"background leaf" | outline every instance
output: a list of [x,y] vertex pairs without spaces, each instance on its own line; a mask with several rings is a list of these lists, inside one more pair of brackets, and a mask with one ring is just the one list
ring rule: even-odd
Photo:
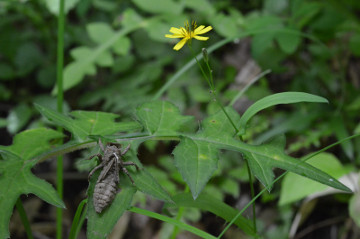
[[0,152],[4,158],[0,162],[0,238],[9,238],[9,233],[8,228],[11,215],[15,204],[20,195],[32,193],[43,200],[55,206],[64,208],[65,206],[54,188],[48,183],[32,174],[31,169],[37,162],[32,158],[50,149],[49,141],[64,136],[60,133],[53,130],[41,128],[24,131],[15,136],[13,144],[10,146],[0,146]]
[[247,123],[251,118],[253,116],[258,112],[264,109],[275,105],[282,104],[287,104],[303,102],[310,102],[325,103],[329,103],[326,99],[322,97],[310,94],[301,92],[286,92],[282,93],[279,93],[268,96],[256,102],[248,108],[242,116],[240,122],[240,130],[239,134],[245,134],[245,128]]
[[[292,173],[288,173],[284,178],[282,182],[279,205],[283,205],[295,202],[305,197],[314,193],[324,191],[327,187],[327,186]],[[331,154],[327,153],[322,153],[313,157],[307,161],[309,164],[317,168],[321,168],[321,170],[331,175],[335,178],[338,179],[349,172],[349,168],[345,168],[338,160],[338,159]],[[306,185],[306,187],[302,187],[300,191],[299,189],[300,185]]]

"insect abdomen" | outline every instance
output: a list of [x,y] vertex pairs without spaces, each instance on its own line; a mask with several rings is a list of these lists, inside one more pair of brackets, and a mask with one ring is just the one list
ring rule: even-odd
[[97,213],[101,213],[107,206],[111,204],[111,203],[114,199],[117,193],[118,189],[117,190],[117,185],[114,179],[115,174],[110,174],[102,180],[100,182],[96,183],[93,196],[94,206],[95,210]]

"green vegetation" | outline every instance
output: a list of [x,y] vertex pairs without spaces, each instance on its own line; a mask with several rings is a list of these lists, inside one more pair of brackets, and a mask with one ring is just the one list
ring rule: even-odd
[[[45,0],[41,1],[0,1],[0,96],[1,100],[0,125],[0,238],[34,238],[39,234],[59,238],[106,238],[113,231],[117,238],[139,238],[141,233],[135,219],[129,219],[129,213],[155,221],[156,225],[142,225],[159,238],[173,238],[188,233],[204,238],[329,238],[330,227],[335,228],[338,238],[355,238],[360,232],[359,182],[360,152],[360,60],[360,21],[357,16],[360,4],[356,1],[269,0],[265,1],[155,0],[112,1],[108,0]],[[141,169],[128,168],[134,183],[120,170],[119,191],[110,205],[100,214],[95,212],[92,199],[100,169],[88,180],[88,174],[100,161],[89,157],[100,152],[98,140],[130,147],[123,160],[135,162]],[[39,221],[50,223],[52,230],[45,232],[36,226]],[[119,220],[124,220],[122,232],[113,229]]]

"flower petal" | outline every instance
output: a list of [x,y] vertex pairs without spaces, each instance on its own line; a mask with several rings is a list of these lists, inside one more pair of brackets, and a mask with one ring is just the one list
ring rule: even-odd
[[209,37],[198,36],[194,36],[194,38],[198,40],[205,41],[209,39]]
[[170,38],[183,38],[184,36],[177,34],[172,35],[168,34],[166,34],[165,37]]
[[182,34],[182,30],[178,28],[172,27],[171,27],[169,31],[170,32],[174,34]]
[[187,39],[185,38],[183,39],[175,45],[173,49],[177,51],[181,49],[185,44],[187,41]]
[[203,25],[201,25],[195,29],[194,32],[195,34],[199,34],[197,33],[199,32],[206,27]]
[[202,27],[201,30],[197,31],[196,30],[201,27],[203,26],[199,26],[195,31],[195,33],[196,35],[201,34],[207,33],[208,32],[213,29],[211,26],[209,26],[203,29]]

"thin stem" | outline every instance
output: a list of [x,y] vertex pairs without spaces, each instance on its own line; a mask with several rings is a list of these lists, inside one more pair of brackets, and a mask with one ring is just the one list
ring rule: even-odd
[[246,90],[261,78],[267,74],[271,72],[271,71],[272,70],[268,69],[264,71],[263,72],[256,76],[251,80],[250,81],[242,90],[237,93],[237,94],[232,100],[229,104],[231,106],[233,106],[238,99],[246,92]]
[[18,200],[16,202],[16,208],[20,216],[22,222],[24,226],[27,236],[27,238],[32,239],[33,239],[32,231],[30,225],[30,224],[25,211],[21,200],[19,197]]
[[169,217],[153,212],[143,209],[135,207],[132,207],[128,210],[130,211],[139,214],[145,215],[149,217],[163,221],[177,226],[189,232],[202,238],[209,239],[215,239],[217,238],[209,234],[202,230],[198,229],[194,227],[181,222]]
[[211,84],[209,80],[209,79],[204,71],[204,70],[197,58],[190,44],[188,44],[190,50],[200,69],[205,79],[209,85],[212,91],[213,90],[214,90],[211,86]]
[[[255,197],[254,186],[252,175],[252,173],[250,169],[248,159],[247,159],[243,157],[246,164],[248,174],[249,178],[250,189],[251,193],[251,198],[253,198]],[[253,217],[253,221],[254,231],[257,232],[256,215],[256,207],[255,200],[253,204],[252,203]]]
[[[64,100],[63,91],[63,72],[64,50],[64,35],[65,17],[64,10],[65,0],[60,0],[59,5],[58,28],[58,35],[57,42],[58,40],[57,51],[57,83],[56,81],[58,91],[57,96],[57,108],[58,112],[63,113],[63,98]],[[57,187],[57,191],[61,200],[63,197],[63,157],[59,156],[57,159],[57,181],[56,179]],[[62,209],[57,207],[56,212],[56,239],[62,239]],[[62,134],[62,129],[60,126],[57,130]],[[63,143],[61,139],[60,144]]]
[[[179,222],[182,217],[184,212],[184,207],[179,207],[178,212],[176,218],[177,222],[178,220]],[[178,234],[180,230],[181,229],[177,226],[175,226],[172,234],[170,238],[173,239],[175,239]],[[189,192],[189,188],[187,184],[184,190],[185,193]]]
[[82,219],[85,215],[87,211],[87,199],[84,199],[79,205],[75,214],[71,228],[69,236],[69,239],[76,239],[79,231],[83,224],[83,220]]
[[[211,90],[211,94],[213,98],[213,100],[217,102],[219,106],[224,113],[234,129],[236,133],[234,134],[237,135],[239,131],[239,130],[231,118],[226,111],[224,107],[219,100],[216,93],[215,87],[213,81],[213,72],[209,64],[208,59],[205,60],[210,77],[210,80],[209,80],[197,59],[197,58],[193,51],[191,47],[191,45],[189,45],[189,47],[192,53],[202,72],[204,77],[209,85],[209,86]],[[245,160],[249,177],[249,180],[251,192],[251,196],[253,199],[255,195],[254,191],[254,187],[252,178],[252,174],[246,158]],[[254,229],[256,233],[257,231],[256,218],[256,206],[254,202],[253,207],[253,219]],[[238,138],[242,141],[241,137]]]

